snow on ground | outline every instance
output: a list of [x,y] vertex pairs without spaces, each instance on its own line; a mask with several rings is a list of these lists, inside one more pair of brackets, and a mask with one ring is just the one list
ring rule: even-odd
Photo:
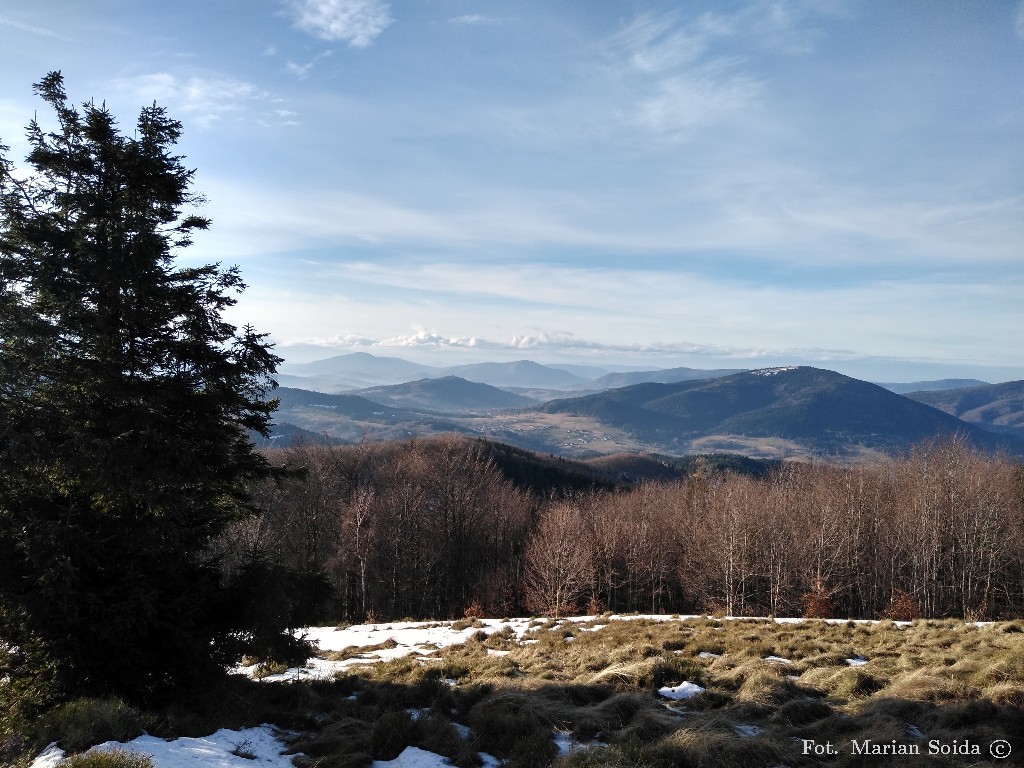
[[439,755],[410,745],[396,758],[389,761],[374,761],[371,768],[449,768],[451,764],[447,759]]
[[670,687],[663,687],[658,690],[658,694],[665,698],[676,700],[685,700],[704,692],[704,688],[692,682],[684,682],[676,686]]
[[[318,655],[311,658],[303,668],[292,668],[284,672],[262,678],[264,682],[276,682],[300,679],[331,679],[336,673],[345,671],[355,666],[387,661],[411,655],[429,657],[438,649],[464,642],[477,632],[492,634],[509,627],[518,641],[527,632],[531,623],[531,619],[513,619],[507,620],[481,619],[478,626],[471,626],[458,630],[453,628],[453,622],[399,622],[355,625],[344,627],[313,627],[302,630],[306,638],[316,645]],[[344,660],[333,661],[320,657],[333,652],[339,652],[348,649],[365,649]],[[256,669],[255,665],[236,668],[236,672],[251,675]],[[384,645],[390,647],[370,648]]]
[[[398,622],[355,625],[344,627],[313,627],[303,630],[305,637],[316,645],[318,652],[304,666],[262,678],[266,682],[294,681],[301,679],[331,679],[335,674],[357,666],[391,660],[411,655],[428,658],[441,648],[464,642],[477,632],[492,634],[509,628],[518,643],[527,645],[538,641],[522,638],[528,630],[548,623],[543,619],[518,618],[505,620],[481,619],[475,625],[456,630],[451,622]],[[584,615],[554,620],[557,625],[571,626],[580,631],[597,631],[614,621],[646,620],[663,622],[715,618],[704,615],[630,614],[603,616],[600,624],[593,624],[600,617]],[[322,657],[328,653],[352,649],[350,658],[334,661]],[[749,621],[764,620],[754,617],[725,616],[721,621]],[[803,618],[774,618],[776,624],[804,623]],[[257,666],[238,666],[234,672],[252,675]],[[789,660],[770,655],[764,660],[781,664],[791,664]],[[860,656],[848,661],[852,667],[861,665]],[[489,649],[488,655],[506,655],[505,651]],[[825,623],[847,623],[846,619],[827,619]],[[873,620],[855,620],[856,623],[878,623]],[[894,622],[898,626],[908,626],[911,622]],[[712,658],[712,654],[701,653],[701,658]]]
[[[410,746],[403,750],[397,758],[389,761],[383,761],[379,760],[372,763],[371,768],[450,768],[451,764],[449,760],[442,756],[416,747]],[[480,753],[484,768],[496,768],[502,763],[493,756],[486,753]]]
[[[268,724],[238,731],[222,729],[209,736],[197,738],[184,737],[168,741],[153,736],[143,735],[127,743],[109,742],[91,748],[89,752],[122,749],[152,756],[156,768],[258,768],[293,768],[292,755],[283,754],[286,748],[280,737],[281,731]],[[54,768],[64,755],[63,751],[52,744],[31,764],[31,768]]]

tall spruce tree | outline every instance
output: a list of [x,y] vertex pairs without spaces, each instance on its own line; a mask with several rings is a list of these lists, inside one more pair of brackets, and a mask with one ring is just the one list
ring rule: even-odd
[[34,118],[27,129],[31,149],[24,168],[17,169],[0,146],[0,598],[0,615],[43,644],[56,664],[63,693],[151,695],[186,682],[226,662],[251,635],[209,550],[211,539],[248,511],[247,483],[272,471],[247,438],[249,430],[266,434],[275,402],[267,398],[278,361],[262,335],[230,325],[222,316],[243,286],[237,268],[180,266],[175,257],[209,221],[187,212],[200,200],[191,189],[193,175],[172,152],[182,128],[156,105],[141,110],[134,135],[122,135],[106,106],[69,104],[60,72],[52,72],[35,85],[35,92],[55,111],[56,129],[48,132]]

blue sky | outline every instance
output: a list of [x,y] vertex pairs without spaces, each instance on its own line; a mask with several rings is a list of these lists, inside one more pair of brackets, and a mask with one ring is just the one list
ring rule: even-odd
[[803,362],[878,381],[964,376],[1000,381],[1024,377],[1024,4],[995,0],[699,2],[574,0],[178,0],[172,4],[134,0],[40,1],[0,5],[0,136],[16,160],[24,156],[23,127],[39,105],[30,86],[49,70],[61,69],[73,100],[103,99],[129,130],[140,107],[156,100],[186,127],[180,146],[215,225],[182,258],[239,264],[249,287],[230,317],[269,333],[291,361],[357,350],[437,363],[522,359],[657,366],[740,367]]

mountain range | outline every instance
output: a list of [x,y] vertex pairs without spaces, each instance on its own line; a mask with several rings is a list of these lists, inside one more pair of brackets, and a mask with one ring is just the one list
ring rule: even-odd
[[[368,387],[344,394],[318,393],[290,387],[281,388],[278,421],[312,433],[343,440],[388,439],[453,432],[486,437],[533,450],[577,458],[650,451],[675,456],[726,451],[765,458],[825,457],[846,460],[904,452],[920,440],[959,433],[980,449],[1024,454],[1024,382],[912,393],[904,397],[880,386],[822,369],[800,366],[735,372],[686,369],[607,372],[588,380],[575,371],[521,361],[457,367],[465,376],[567,388],[542,390],[555,398],[539,403],[538,390],[524,391],[442,373],[453,369],[434,368],[414,381]],[[420,375],[425,367],[405,361],[361,354],[341,356],[296,369],[306,378],[337,375],[387,376]],[[627,386],[605,387],[636,378],[659,378],[667,381],[644,380]],[[585,375],[593,376],[601,370],[590,368]]]
[[408,383],[417,380],[457,377],[469,381],[526,393],[534,399],[551,399],[551,393],[569,391],[596,391],[649,381],[668,382],[714,377],[734,373],[739,369],[709,370],[686,368],[632,370],[616,366],[612,368],[577,365],[546,365],[528,360],[509,362],[489,362],[443,367],[418,364],[401,358],[378,356],[360,352],[335,356],[310,363],[283,365],[278,376],[279,383],[284,386],[337,394],[375,387]]
[[651,444],[674,445],[713,435],[786,439],[804,446],[816,453],[844,453],[858,446],[891,453],[909,449],[915,443],[934,436],[964,434],[976,447],[992,451],[1010,441],[954,416],[876,385],[826,370],[801,366],[748,371],[720,378],[667,384],[646,383],[581,397],[551,401],[539,407],[545,412],[594,417],[602,423],[619,427]]

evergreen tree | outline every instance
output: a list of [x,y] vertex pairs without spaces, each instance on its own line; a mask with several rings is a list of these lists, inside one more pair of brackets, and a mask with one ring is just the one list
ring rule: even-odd
[[248,511],[247,483],[272,471],[247,438],[249,430],[266,434],[276,401],[266,399],[279,358],[250,326],[240,330],[222,318],[244,286],[236,268],[180,266],[174,259],[210,221],[186,212],[202,201],[191,189],[193,175],[172,152],[182,128],[156,105],[141,110],[134,136],[122,135],[107,107],[85,102],[80,111],[69,104],[60,72],[49,73],[34,90],[54,110],[57,127],[48,133],[34,118],[27,129],[31,149],[25,170],[18,170],[0,147],[0,614],[21,619],[20,630],[40,639],[58,665],[63,692],[147,695],[179,685],[232,659],[241,640],[252,639],[210,552],[210,540]]

